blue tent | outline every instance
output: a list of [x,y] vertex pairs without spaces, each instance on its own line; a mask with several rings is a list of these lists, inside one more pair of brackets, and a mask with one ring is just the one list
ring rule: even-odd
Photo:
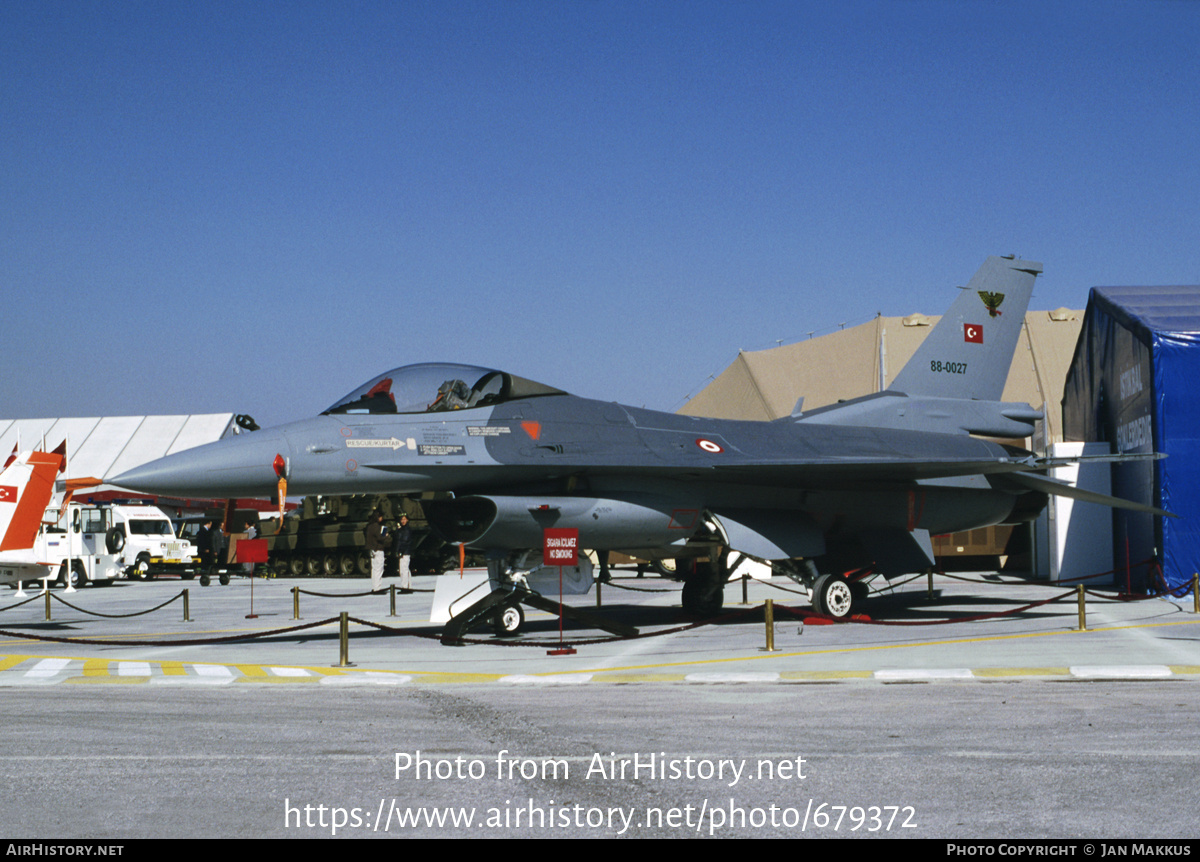
[[1116,579],[1140,592],[1162,586],[1157,577],[1158,566],[1171,589],[1190,584],[1194,572],[1200,571],[1200,286],[1096,287],[1091,290],[1080,336],[1067,377],[1063,402],[1064,435],[1067,440],[1108,442],[1120,453],[1166,452],[1165,460],[1118,464],[1113,467],[1113,494],[1157,506],[1182,516],[1176,520],[1114,509],[1114,555],[1118,570],[1129,573]]

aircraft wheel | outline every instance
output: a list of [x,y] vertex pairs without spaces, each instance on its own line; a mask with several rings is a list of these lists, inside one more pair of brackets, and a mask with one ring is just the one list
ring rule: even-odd
[[518,634],[524,622],[524,614],[519,605],[509,605],[496,612],[493,619],[494,632],[499,636],[513,636]]
[[723,608],[725,577],[723,566],[716,561],[680,560],[679,569],[684,575],[684,584],[681,597],[683,609],[689,613],[704,617],[718,616]]
[[658,575],[665,578],[676,580],[680,578],[678,563],[675,559],[664,558],[651,561],[651,566]]
[[814,585],[813,592],[813,607],[818,612],[837,619],[849,618],[856,609],[857,601],[856,592],[848,580],[837,575],[826,574],[820,577]]

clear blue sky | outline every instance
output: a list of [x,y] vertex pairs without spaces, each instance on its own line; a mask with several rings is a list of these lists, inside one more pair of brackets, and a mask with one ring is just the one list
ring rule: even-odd
[[575,2],[0,2],[0,333],[5,367],[0,417],[247,411],[265,425],[310,416],[380,371],[418,361],[460,361],[498,367],[587,396],[672,410],[744,349],[758,349],[882,314],[940,313],[988,254],[1016,254],[1045,263],[1033,307],[1083,307],[1090,285],[1200,283],[1200,3],[1186,2]]

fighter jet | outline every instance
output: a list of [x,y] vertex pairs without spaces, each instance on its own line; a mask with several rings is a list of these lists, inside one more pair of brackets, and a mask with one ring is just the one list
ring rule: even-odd
[[887,391],[768,422],[718,420],[672,414],[584,398],[503,371],[463,365],[422,364],[396,368],[367,381],[314,418],[230,438],[163,458],[106,480],[135,491],[191,497],[269,497],[283,480],[290,494],[450,493],[426,506],[430,524],[444,539],[487,553],[493,585],[510,584],[538,562],[545,527],[577,528],[580,546],[602,554],[615,551],[680,561],[686,609],[706,615],[719,611],[731,551],[770,564],[810,589],[815,609],[838,618],[855,614],[868,593],[864,579],[928,570],[934,564],[930,536],[1032,519],[1052,492],[1149,512],[1161,510],[1070,488],[1039,473],[1048,463],[1022,450],[983,438],[1028,438],[1041,414],[1029,405],[999,401],[1040,263],[990,256]]

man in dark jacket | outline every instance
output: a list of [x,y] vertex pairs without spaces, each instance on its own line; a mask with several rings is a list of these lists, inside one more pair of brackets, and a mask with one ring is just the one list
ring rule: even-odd
[[384,555],[387,545],[384,537],[383,516],[382,512],[376,511],[368,523],[364,531],[364,538],[366,549],[370,555],[371,561],[371,573],[372,591],[377,591],[381,589],[384,566]]
[[406,514],[401,514],[399,524],[393,535],[392,544],[392,552],[397,556],[399,577],[400,593],[412,593],[411,584],[410,562],[412,545],[412,533],[408,523],[408,518]]

